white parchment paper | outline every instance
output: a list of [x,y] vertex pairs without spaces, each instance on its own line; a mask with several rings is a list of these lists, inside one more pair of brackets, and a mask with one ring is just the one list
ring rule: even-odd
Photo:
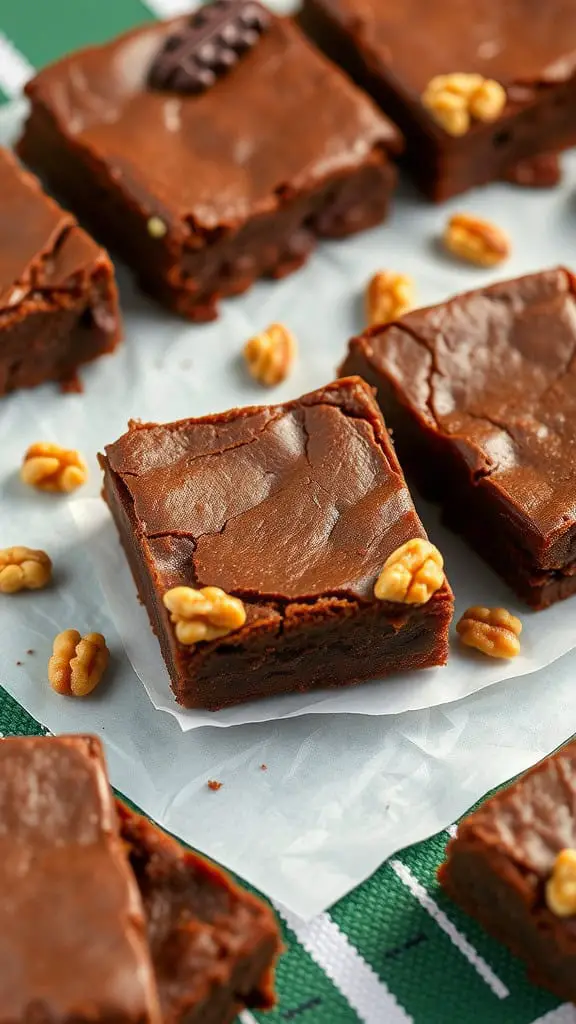
[[[343,243],[323,244],[307,268],[278,284],[259,283],[248,295],[225,304],[220,321],[200,328],[175,319],[137,294],[122,267],[119,272],[127,338],[119,352],[83,371],[86,394],[61,396],[53,386],[16,394],[0,402],[0,537],[3,546],[21,542],[49,550],[57,569],[52,589],[1,600],[0,639],[3,685],[39,720],[53,731],[95,731],[105,739],[113,783],[169,829],[230,867],[301,916],[312,916],[356,885],[393,851],[446,825],[489,788],[532,763],[573,732],[576,715],[574,606],[573,601],[537,615],[522,611],[525,627],[522,658],[508,666],[457,653],[450,668],[334,693],[265,702],[215,716],[187,713],[177,722],[162,663],[98,495],[101,481],[94,454],[123,431],[130,416],[162,421],[270,400],[244,373],[239,355],[245,338],[274,319],[287,322],[299,338],[301,353],[295,374],[272,394],[275,402],[297,395],[331,380],[349,336],[362,328],[362,291],[373,270],[388,266],[414,275],[422,304],[497,278],[498,274],[453,264],[439,252],[435,241],[451,209],[464,209],[486,215],[509,230],[515,247],[505,276],[571,260],[575,247],[573,184],[576,180],[576,153],[565,157],[566,181],[561,189],[536,194],[497,185],[435,209],[404,188],[389,224]],[[46,683],[46,664],[55,632],[70,627],[104,632],[114,657],[106,681],[89,701],[66,700],[52,693]],[[69,500],[25,490],[16,473],[26,445],[42,438],[84,450],[93,474],[81,497]],[[501,583],[456,540],[440,530],[434,510],[420,508],[430,534],[446,553],[449,573],[460,605],[485,601],[520,610]],[[0,141],[8,142],[18,131],[18,110],[0,115]],[[144,682],[158,712],[132,668],[125,647]],[[207,788],[209,778],[224,783],[216,794]]]

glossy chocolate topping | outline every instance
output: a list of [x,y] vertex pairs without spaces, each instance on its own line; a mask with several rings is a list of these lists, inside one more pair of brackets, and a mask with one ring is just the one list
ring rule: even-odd
[[0,1004],[4,1020],[92,1020],[157,1024],[160,1019],[157,993],[145,937],[145,925],[140,898],[119,837],[112,796],[105,774],[99,741],[82,737],[0,739],[0,992]]
[[166,37],[184,27],[185,18],[144,26],[106,45],[78,52],[41,72],[28,88],[35,101],[46,104],[55,115],[61,132],[103,165],[132,206],[136,200],[147,214],[160,216],[168,225],[186,235],[223,224],[240,223],[253,213],[276,210],[285,194],[314,186],[330,175],[360,167],[375,147],[397,147],[398,133],[369,100],[307,42],[289,20],[275,18],[256,46],[226,75],[201,95],[186,96],[154,90],[146,85],[150,66]]
[[473,839],[506,855],[524,870],[545,878],[550,874],[556,855],[564,848],[576,849],[576,743],[570,743],[555,756],[547,759],[508,788],[490,799],[463,822],[458,831],[458,839]]
[[476,72],[505,84],[520,83],[558,82],[570,78],[576,68],[576,22],[573,0],[470,0],[406,0],[400,4],[393,0],[330,0],[329,7],[344,24],[353,26],[355,36],[371,54],[374,67],[387,66],[401,89],[420,95],[433,76],[454,72]]
[[37,179],[23,170],[10,153],[0,148],[0,311],[14,308],[34,291],[72,287],[75,279],[100,258],[102,251],[84,231],[78,227],[74,217],[65,211],[42,191]]
[[558,268],[462,295],[444,304],[408,314],[398,323],[352,343],[363,351],[370,365],[390,379],[403,405],[408,405],[426,429],[450,439],[466,464],[473,482],[481,481],[502,494],[528,531],[550,544],[576,524],[576,284],[566,269]]
[[332,385],[303,399],[271,408],[239,410],[220,416],[162,426],[135,424],[120,440],[106,449],[110,466],[119,475],[134,504],[134,510],[157,561],[157,569],[164,589],[178,582],[189,585],[213,585],[247,597],[291,600],[330,594],[371,600],[373,586],[387,556],[406,539],[424,534],[368,386],[355,377],[347,382]]

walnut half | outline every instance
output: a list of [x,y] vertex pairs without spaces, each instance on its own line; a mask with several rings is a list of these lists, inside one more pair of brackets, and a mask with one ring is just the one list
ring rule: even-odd
[[451,136],[462,136],[469,131],[473,119],[482,122],[491,122],[499,117],[506,105],[506,92],[502,85],[496,81],[474,73],[453,73],[433,77],[422,96],[422,103],[429,111],[436,122]]
[[374,594],[376,599],[408,604],[425,604],[443,584],[445,579],[443,558],[439,550],[427,540],[415,538],[402,545],[392,553],[386,561],[374,588]]
[[495,658],[512,658],[520,654],[520,644],[519,639],[522,629],[522,624],[520,620],[503,608],[490,608],[475,606],[468,609],[463,615],[457,624],[456,629],[462,642],[466,645],[476,649],[487,656]]
[[199,642],[209,641],[223,637],[244,625],[246,618],[246,612],[242,601],[234,597],[217,587],[208,587],[197,589],[181,586],[167,591],[163,598],[163,603],[171,614],[171,619],[175,626],[176,637],[181,644],[191,646]]
[[44,551],[31,549],[22,545],[0,550],[0,593],[9,594],[26,589],[31,590],[42,589],[50,582],[52,571],[52,563],[49,557]]
[[273,386],[283,381],[289,375],[297,350],[296,340],[293,335],[283,324],[273,323],[264,331],[248,340],[244,348],[244,355],[249,373],[264,386]]
[[48,679],[53,689],[60,694],[78,697],[87,696],[99,683],[109,662],[109,652],[103,635],[99,633],[90,633],[83,637],[74,629],[68,629],[57,635],[53,644],[53,653],[48,664]]
[[52,492],[72,492],[86,482],[88,474],[86,463],[78,451],[64,449],[55,444],[47,442],[39,442],[30,446],[26,452],[21,470],[21,478],[23,482],[40,490]]
[[379,271],[371,278],[366,291],[366,309],[368,324],[371,325],[389,323],[412,309],[415,303],[415,292],[413,279],[406,275],[389,271]]
[[467,262],[486,267],[494,266],[506,260],[510,255],[511,249],[510,240],[504,231],[493,223],[470,214],[462,213],[457,213],[450,218],[444,231],[443,240],[445,247],[454,255]]

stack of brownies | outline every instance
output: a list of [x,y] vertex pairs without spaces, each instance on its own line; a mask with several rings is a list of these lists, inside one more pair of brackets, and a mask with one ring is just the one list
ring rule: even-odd
[[[137,422],[100,457],[107,501],[181,705],[214,710],[264,696],[357,682],[446,663],[454,600],[440,557],[418,518],[402,469],[529,607],[541,609],[576,591],[576,278],[558,267],[481,289],[377,324],[350,342],[337,380],[300,399],[161,425]],[[379,223],[387,213],[401,153],[423,191],[435,201],[498,178],[542,186],[559,180],[558,150],[576,142],[576,24],[572,0],[536,5],[529,0],[481,3],[374,0],[306,0],[297,20],[277,17],[254,0],[213,0],[194,15],[143,26],[103,46],[72,54],[40,72],[26,87],[32,107],[17,151],[88,227],[130,266],[143,288],[170,309],[198,322],[216,317],[220,300],[244,291],[261,276],[281,277],[303,265],[319,239],[344,237]],[[160,1000],[164,1020],[230,1021],[240,1004],[269,1004],[268,970],[278,945],[272,920],[259,905],[124,808],[115,814],[94,740],[0,742],[0,765],[12,787],[1,808],[16,830],[20,858],[38,842],[55,887],[48,896],[35,875],[21,900],[47,900],[69,929],[102,935],[102,945],[78,960],[78,972],[108,973],[109,985],[86,1014],[96,1020],[104,1002],[115,1020],[158,1020]],[[79,365],[115,348],[121,333],[113,267],[107,255],[8,153],[0,151],[0,393],[54,379],[73,389]],[[466,907],[500,889],[479,861],[477,836],[497,827],[477,818],[456,843],[443,879]],[[44,771],[61,782],[52,794],[53,818],[28,820],[17,807],[24,778]],[[39,970],[31,963],[29,991],[52,1007]],[[53,1004],[63,1016],[76,998],[57,980]],[[16,900],[1,932],[11,950],[20,908]],[[75,879],[59,870],[57,845],[73,852]],[[100,886],[92,896],[81,876],[98,864]],[[179,974],[185,962],[197,972],[192,996]],[[16,933],[24,951],[44,941],[39,934]],[[478,892],[464,878],[471,860],[478,860]],[[217,955],[220,975],[208,982]]]

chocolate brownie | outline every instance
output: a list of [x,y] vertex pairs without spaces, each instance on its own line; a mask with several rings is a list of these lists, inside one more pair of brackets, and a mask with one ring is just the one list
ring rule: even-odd
[[113,798],[107,780],[99,741],[91,737],[20,737],[0,740],[0,1004],[4,1021],[113,1022],[117,1024],[161,1024],[162,1018],[148,946],[142,902],[119,835]]
[[[107,44],[77,52],[42,70],[26,87],[32,110],[19,151],[133,269],[143,287],[168,306],[195,321],[214,318],[219,298],[243,292],[260,276],[280,277],[302,265],[318,239],[342,237],[378,223],[384,217],[397,174],[388,156],[400,146],[398,131],[356,87],[305,39],[290,19],[269,15],[267,27],[248,51],[202,92],[190,92],[189,65],[162,67],[160,77],[151,74],[167,45],[169,58],[184,40],[183,51],[189,61],[201,54],[187,17],[145,25]],[[239,0],[224,5],[234,14]]]
[[227,874],[194,852],[183,849],[176,841],[117,801],[121,833],[142,898],[148,926],[148,937],[160,998],[163,1024],[230,1024],[245,1007],[268,1009],[274,1005],[273,970],[281,947],[278,928],[273,915],[265,903],[235,885]]
[[[576,143],[576,23],[573,0],[547,0],[546,4],[527,0],[461,0],[407,0],[399,5],[395,0],[306,0],[299,20],[310,36],[366,89],[399,126],[406,137],[409,165],[421,189],[437,201],[475,186],[504,177],[533,184],[551,176],[541,165],[532,170],[526,168],[526,160]],[[476,74],[505,88],[505,104],[493,121],[474,120],[465,133],[454,137],[438,123],[421,99],[430,83],[440,75]],[[524,165],[516,176],[513,172],[518,163]]]
[[66,383],[75,378],[77,366],[114,349],[120,337],[119,312],[113,267],[107,255],[78,225],[74,217],[45,195],[36,179],[21,168],[9,152],[0,148],[0,395],[18,388],[35,386],[51,379]]
[[459,824],[456,837],[448,844],[446,861],[439,868],[439,880],[450,896],[492,934],[526,962],[531,980],[549,988],[562,999],[576,1001],[576,914],[560,915],[550,907],[547,891],[558,854],[565,850],[576,851],[576,743],[572,742],[533,768],[511,786],[492,797]]
[[[446,582],[426,604],[400,604],[374,598],[374,585],[388,556],[409,539],[425,537],[383,421],[369,388],[360,379],[343,380],[284,405],[230,410],[226,413],[164,425],[136,423],[100,459],[105,472],[105,496],[113,515],[139,591],[161,646],[177,699],[183,706],[216,709],[264,696],[328,686],[341,686],[402,671],[446,663],[447,635],[453,609],[452,593]],[[179,586],[217,587],[245,603],[246,623],[226,636],[188,646],[178,641],[163,600],[166,591]]]
[[529,605],[541,609],[576,592],[576,280],[567,269],[556,268],[466,293],[441,304],[409,313],[395,323],[372,328],[350,342],[348,355],[341,368],[341,374],[358,373],[375,386],[388,423],[392,426],[400,459],[425,495],[441,503],[447,520]]

